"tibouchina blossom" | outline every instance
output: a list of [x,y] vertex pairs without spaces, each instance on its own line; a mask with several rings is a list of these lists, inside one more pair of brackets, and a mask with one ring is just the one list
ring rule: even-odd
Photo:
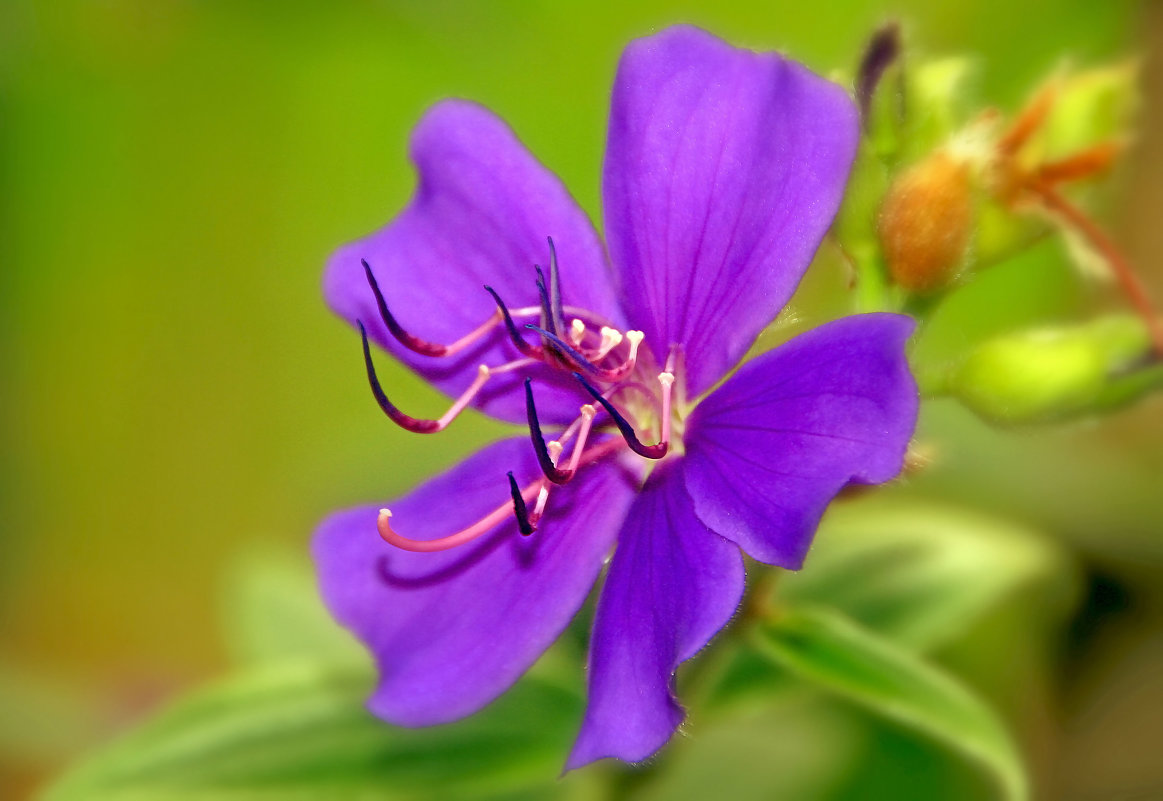
[[[791,296],[837,210],[857,143],[858,121],[846,92],[782,56],[736,49],[700,30],[679,26],[630,44],[620,61],[613,93],[602,185],[606,246],[557,178],[532,157],[499,119],[477,104],[447,100],[429,110],[410,141],[420,180],[412,202],[388,226],[336,252],[323,281],[331,308],[365,333],[364,353],[373,390],[383,410],[405,429],[439,432],[466,406],[529,427],[531,433],[494,443],[397,501],[338,513],[322,523],[313,544],[323,595],[332,613],[366,643],[379,665],[379,682],[368,705],[375,714],[404,727],[440,724],[476,712],[510,687],[569,624],[610,558],[593,625],[585,718],[567,765],[572,769],[603,757],[642,761],[664,745],[684,718],[672,685],[677,666],[700,650],[735,613],[744,592],[743,551],[760,562],[799,569],[825,506],[847,483],[881,483],[898,475],[917,414],[917,392],[903,353],[913,322],[895,314],[861,314],[826,324],[748,362],[720,384]],[[457,400],[436,420],[415,419],[398,410],[374,377],[369,338]]]

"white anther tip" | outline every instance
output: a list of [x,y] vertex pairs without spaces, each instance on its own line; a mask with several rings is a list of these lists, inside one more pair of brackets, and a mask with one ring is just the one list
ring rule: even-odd
[[388,518],[392,518],[392,513],[390,509],[386,508],[379,509],[378,515],[380,519]]
[[480,364],[478,367],[478,375],[482,378],[488,376],[490,373],[490,367],[485,364]]
[[578,334],[584,333],[586,329],[584,322],[580,319],[574,318],[571,322],[571,327],[574,332]]
[[590,404],[586,404],[580,407],[580,414],[584,417],[591,419],[596,415],[596,408]]
[[660,383],[663,387],[670,388],[673,384],[675,379],[673,374],[669,372],[663,372],[659,374],[658,379]]
[[641,343],[645,336],[642,331],[632,330],[625,333],[625,338],[633,345],[637,345]]

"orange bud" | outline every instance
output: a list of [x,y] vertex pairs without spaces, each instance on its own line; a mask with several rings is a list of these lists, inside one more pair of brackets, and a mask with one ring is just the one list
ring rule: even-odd
[[955,277],[965,255],[971,231],[972,211],[968,165],[945,151],[937,151],[896,176],[881,205],[878,228],[885,258],[893,281],[911,292],[927,292],[943,288]]

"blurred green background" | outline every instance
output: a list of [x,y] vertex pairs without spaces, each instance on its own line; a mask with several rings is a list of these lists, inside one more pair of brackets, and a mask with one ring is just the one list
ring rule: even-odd
[[[414,180],[405,149],[410,128],[428,104],[444,96],[468,96],[496,109],[596,218],[609,85],[624,42],[678,20],[697,23],[738,44],[785,51],[820,71],[851,70],[872,27],[893,16],[904,20],[909,42],[926,53],[981,55],[980,96],[1010,110],[1062,59],[1089,65],[1132,54],[1145,58],[1142,132],[1100,214],[1163,298],[1163,64],[1163,14],[1155,4],[1118,0],[1007,0],[797,2],[380,2],[283,3],[170,0],[7,1],[0,6],[0,341],[4,356],[0,632],[0,782],[17,799],[74,754],[132,723],[161,700],[225,669],[223,579],[239,554],[263,545],[302,551],[317,520],[335,507],[388,498],[498,434],[502,427],[474,416],[434,439],[407,435],[382,417],[366,391],[355,334],[327,313],[318,286],[328,251],[379,226],[407,201]],[[1016,434],[994,432],[951,405],[933,404],[922,430],[941,445],[935,465],[901,491],[1009,517],[1070,545],[1086,577],[1080,609],[1047,693],[1050,719],[1025,727],[1024,744],[1055,798],[1104,798],[1102,787],[1147,788],[1163,798],[1163,769],[1155,759],[1163,734],[1163,417],[1157,399],[1100,423]],[[1028,322],[1080,314],[1110,294],[1073,277],[1058,247],[1045,246],[1005,275],[986,274],[959,294],[937,334],[948,343]],[[436,394],[384,360],[382,376],[403,408],[424,413],[442,406]],[[1004,697],[1005,653],[976,652],[963,658],[989,694]],[[841,275],[813,278],[818,292],[842,291]]]

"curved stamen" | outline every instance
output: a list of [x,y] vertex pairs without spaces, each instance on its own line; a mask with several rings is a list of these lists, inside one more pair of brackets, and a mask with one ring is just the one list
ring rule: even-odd
[[531,524],[529,519],[527,507],[520,488],[516,480],[512,471],[507,473],[514,510],[520,532],[523,536],[529,536],[533,534],[535,530]]
[[511,314],[497,292],[491,286],[485,285],[484,289],[491,295],[496,303],[503,318],[504,324],[511,340],[518,350],[527,357],[540,360],[542,356],[542,349],[537,346],[529,345],[520,335],[513,321]]
[[[442,538],[431,540],[416,540],[400,535],[392,529],[391,522],[392,514],[389,509],[380,509],[377,521],[377,529],[382,539],[390,544],[405,550],[415,552],[437,552],[466,544],[487,533],[515,513],[514,502],[510,499],[476,522],[462,530]],[[519,492],[522,500],[527,503],[533,499],[543,485],[543,481],[537,480]]]
[[398,425],[407,430],[419,433],[433,433],[436,429],[437,421],[413,418],[399,411],[386,396],[377,378],[370,350],[367,333],[362,321],[357,321],[360,330],[364,357],[368,380],[374,395],[380,407],[389,418]]
[[667,418],[663,422],[663,438],[656,445],[645,445],[639,440],[633,427],[625,417],[595,388],[580,374],[580,373],[574,372],[574,376],[594,399],[603,406],[614,422],[626,443],[635,453],[646,458],[655,459],[661,459],[668,452],[669,414],[669,387],[664,383],[664,394],[663,407],[667,414]]
[[[380,407],[389,418],[399,426],[415,433],[435,433],[443,430],[464,410],[492,375],[493,371],[485,365],[479,365],[477,376],[470,385],[441,417],[435,420],[414,418],[401,412],[387,397],[379,381],[375,371],[366,330],[361,320],[357,321],[360,328],[365,365],[370,386]],[[505,370],[507,364],[498,370]]]
[[[381,318],[393,337],[407,348],[421,355],[439,357],[448,355],[449,348],[443,345],[426,341],[409,333],[399,324],[391,313],[370,267],[366,259],[361,259],[367,281],[375,297]],[[495,323],[490,322],[490,326]]]
[[568,470],[561,470],[556,467],[554,460],[550,454],[540,426],[535,406],[532,388],[532,381],[529,377],[525,379],[525,386],[527,417],[531,438],[539,464],[546,478],[556,484],[564,484],[572,478],[573,472]]
[[[571,474],[576,474],[584,460],[588,462],[593,460],[607,449],[625,447],[624,443],[611,439],[587,452],[585,448],[596,412],[592,405],[587,404],[580,407],[581,415],[575,423],[580,426],[577,443],[573,449],[568,469]],[[536,526],[543,516],[552,488],[551,484],[545,483],[538,494],[536,506],[529,515],[531,525]],[[550,448],[559,455],[569,433],[567,429],[567,435],[560,440],[549,443]],[[569,430],[574,430],[572,424]]]
[[[389,509],[381,509],[377,521],[377,528],[381,538],[390,544],[405,550],[416,552],[433,552],[445,550],[465,544],[487,533],[509,516],[518,514],[514,503],[511,498],[475,523],[451,535],[433,540],[415,540],[399,534],[392,529],[391,522],[392,514]],[[549,486],[544,479],[537,479],[519,491],[525,505],[538,497],[538,502],[533,512],[528,514],[530,526],[535,528],[544,512]],[[578,463],[579,467],[593,463],[626,446],[621,440],[611,439],[598,444],[582,454]]]
[[[487,335],[509,315],[508,310],[502,306],[475,329],[454,342],[447,345],[429,342],[406,331],[391,314],[390,310],[367,261],[361,259],[369,285],[375,296],[381,318],[393,337],[408,349],[421,355],[436,357],[450,357],[479,341]],[[514,312],[518,316],[528,317],[537,310],[522,309]],[[509,317],[510,329],[515,329]]]
[[554,334],[529,322],[524,328],[536,331],[548,340],[572,362],[572,366],[584,369],[592,374],[599,380],[606,382],[616,382],[620,381],[630,374],[636,364],[638,350],[643,338],[642,332],[632,331],[627,332],[626,337],[630,344],[630,351],[626,361],[614,368],[610,369],[599,367],[589,360],[579,351]]
[[[570,435],[577,425],[578,439],[573,449],[569,464],[565,471],[571,476],[576,475],[584,456],[592,456],[600,447],[586,454],[585,449],[596,411],[594,406],[587,404],[580,407],[580,416],[570,427],[562,438],[548,443],[548,449],[555,465]],[[544,484],[538,494],[537,503],[529,518],[531,525],[536,526],[542,517],[548,501],[551,488],[551,484]]]

